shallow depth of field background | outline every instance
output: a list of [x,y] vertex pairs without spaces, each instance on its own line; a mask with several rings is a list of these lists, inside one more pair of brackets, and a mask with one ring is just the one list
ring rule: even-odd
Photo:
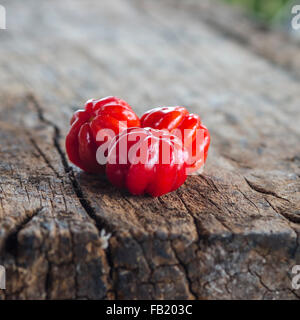
[[290,0],[222,0],[224,1],[231,4],[231,5],[243,8],[248,14],[252,15],[253,18],[265,23],[265,24],[269,26],[274,27],[274,26],[286,29],[288,31],[292,32],[290,25],[290,17],[291,9],[293,5],[300,4],[300,1]]

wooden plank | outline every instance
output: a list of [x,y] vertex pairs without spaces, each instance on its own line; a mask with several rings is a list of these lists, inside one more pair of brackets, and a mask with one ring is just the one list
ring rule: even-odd
[[[80,299],[141,298],[197,299],[230,298],[299,298],[299,293],[291,288],[291,267],[299,262],[300,176],[299,80],[289,72],[275,66],[214,27],[188,5],[181,10],[168,1],[107,1],[77,0],[61,2],[57,0],[51,2],[28,0],[25,5],[15,0],[4,3],[11,14],[8,30],[0,33],[0,135],[1,174],[0,239],[0,263],[8,269],[7,291],[0,291],[1,298],[76,298]],[[200,114],[212,133],[212,145],[204,175],[190,177],[179,190],[157,199],[131,196],[112,187],[104,178],[85,174],[68,164],[64,150],[64,140],[72,112],[88,98],[114,95],[124,98],[141,114],[151,106],[181,104]],[[104,231],[112,234],[107,247]]]

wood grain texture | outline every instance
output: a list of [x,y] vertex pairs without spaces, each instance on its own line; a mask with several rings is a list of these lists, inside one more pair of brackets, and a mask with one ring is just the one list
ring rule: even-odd
[[[246,46],[240,41],[228,36],[204,17],[211,12],[208,3],[190,0],[184,4],[174,1],[96,1],[92,0],[40,1],[28,0],[25,4],[16,0],[3,1],[9,14],[8,29],[0,33],[0,263],[7,268],[7,290],[0,291],[2,299],[288,299],[299,299],[300,293],[291,288],[292,266],[300,262],[299,236],[300,230],[300,145],[299,78],[281,63],[275,64],[268,55],[258,54],[250,43]],[[161,198],[135,197],[114,188],[102,177],[82,173],[68,163],[64,148],[64,140],[72,112],[91,97],[99,97],[115,95],[127,100],[140,115],[149,108],[161,105],[184,105],[190,110],[200,114],[212,134],[212,144],[204,174],[190,177],[180,189]]]

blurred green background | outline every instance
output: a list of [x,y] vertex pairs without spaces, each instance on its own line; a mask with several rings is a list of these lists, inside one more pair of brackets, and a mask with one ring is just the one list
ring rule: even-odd
[[235,5],[239,5],[244,7],[259,19],[269,24],[274,20],[287,5],[294,1],[286,0],[223,0],[225,1]]

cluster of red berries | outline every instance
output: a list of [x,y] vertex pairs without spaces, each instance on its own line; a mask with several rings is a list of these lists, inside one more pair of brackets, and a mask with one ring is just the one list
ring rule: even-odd
[[126,102],[115,97],[109,97],[99,100],[89,100],[86,104],[84,110],[78,110],[71,119],[71,128],[66,138],[66,151],[71,162],[83,170],[90,173],[106,173],[107,177],[112,184],[120,188],[127,188],[133,195],[149,194],[154,197],[162,195],[177,189],[185,182],[187,175],[200,169],[206,161],[210,140],[209,132],[198,115],[189,113],[184,107],[159,107],[146,112],[140,119]]

